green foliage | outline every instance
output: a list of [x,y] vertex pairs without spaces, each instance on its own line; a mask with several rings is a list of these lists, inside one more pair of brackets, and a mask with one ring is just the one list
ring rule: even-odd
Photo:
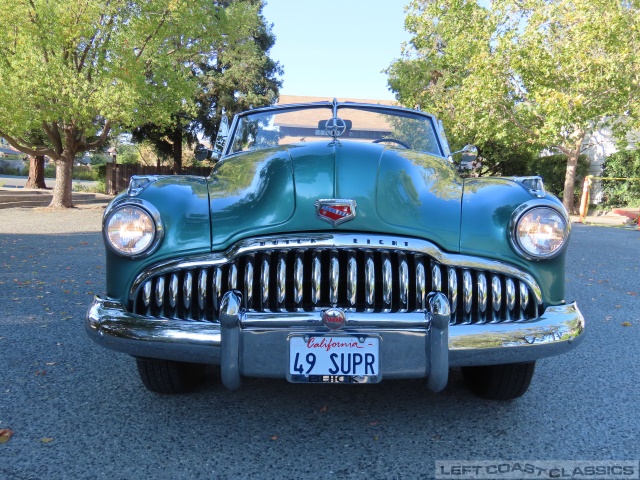
[[[546,190],[562,199],[564,187],[567,159],[565,155],[559,154],[534,158],[527,166],[525,175],[538,175],[543,178]],[[589,161],[587,155],[580,155],[573,190],[574,198],[580,195],[583,181],[588,172],[589,166]]]
[[222,0],[222,4],[227,5],[231,9],[229,15],[237,15],[236,11],[246,12],[244,22],[236,37],[217,49],[215,62],[203,62],[198,66],[203,74],[201,81],[201,94],[197,99],[198,110],[197,125],[213,145],[223,114],[231,117],[238,112],[253,108],[273,104],[277,99],[281,82],[277,77],[283,73],[282,67],[267,55],[276,41],[270,27],[262,15],[264,0]]
[[0,174],[7,175],[23,175],[22,171],[24,170],[19,168],[6,165],[0,165]]
[[46,165],[45,166],[44,173],[44,177],[47,178],[56,178],[56,170],[55,165],[51,162]]
[[281,81],[276,78],[282,71],[281,66],[267,55],[276,41],[271,29],[262,15],[263,0],[235,0],[219,2],[225,7],[228,21],[238,25],[234,37],[215,45],[215,49],[205,54],[193,69],[194,80],[197,85],[194,99],[196,111],[182,111],[175,115],[170,125],[158,125],[155,121],[132,128],[133,140],[137,142],[150,141],[159,157],[173,159],[175,171],[180,169],[184,143],[190,146],[197,141],[198,134],[203,134],[213,145],[223,115],[232,116],[240,111],[272,104],[276,101]]
[[439,115],[453,138],[474,138],[477,145],[491,141],[511,145],[538,145],[567,154],[568,187],[572,185],[574,172],[570,162],[576,161],[586,134],[627,113],[629,122],[612,122],[611,129],[629,128],[637,124],[640,111],[640,57],[637,46],[640,42],[640,5],[638,1],[618,0],[494,0],[490,2],[475,0],[413,0],[408,7],[406,27],[414,36],[404,49],[403,58],[393,63],[388,70],[390,86],[403,104],[420,107]]
[[105,183],[106,177],[106,164],[102,164],[104,165],[99,165],[96,170],[97,170],[97,181],[100,182]]
[[[94,181],[99,179],[99,169],[91,166],[74,166],[73,171],[73,179],[78,180],[89,180]],[[21,169],[13,167],[0,166],[0,174],[20,176],[28,176],[29,172],[29,166],[27,165]],[[48,163],[44,169],[44,178],[56,178],[56,171],[54,163]]]
[[0,0],[0,53],[0,116],[3,132],[19,138],[27,130],[42,128],[42,121],[49,122],[63,120],[65,124],[73,122],[89,136],[101,130],[107,118],[114,124],[130,124],[139,118],[154,118],[158,123],[170,121],[170,113],[182,107],[183,102],[193,91],[188,62],[183,68],[176,68],[175,58],[187,60],[205,43],[210,42],[217,36],[220,22],[211,1],[161,1],[133,3],[128,1],[88,1],[84,0],[16,2],[12,0]]
[[94,181],[98,180],[98,169],[91,166],[74,166],[73,175],[73,180],[83,180]]
[[[106,161],[105,163],[85,166],[79,165],[74,165],[72,177],[75,180],[86,180],[93,181],[104,180],[106,173]],[[129,145],[124,150],[123,157],[118,156],[118,163],[131,163],[135,164],[139,163],[138,151],[134,145]],[[5,175],[24,176],[28,176],[29,172],[29,166],[28,164],[21,168],[4,165],[0,165],[0,174]],[[50,162],[44,166],[44,174],[45,178],[56,178],[56,169],[54,163]],[[202,165],[195,166],[210,166],[202,162]]]
[[[489,140],[480,143],[471,140],[463,143],[471,143],[478,147],[479,155],[478,159],[481,165],[477,172],[481,176],[517,176],[528,175],[530,162],[533,162],[537,155],[537,151],[528,145],[509,145],[508,143]],[[455,150],[461,149],[463,145],[456,144]]]
[[604,165],[603,177],[634,179],[625,181],[615,180],[602,180],[604,199],[604,205],[612,207],[636,207],[640,206],[640,150],[624,150],[613,154],[606,158]]
[[139,163],[139,153],[135,145],[131,144],[120,144],[117,148],[118,150],[117,163],[128,164],[135,164]]
[[102,165],[103,165],[110,161],[110,156],[104,153],[98,152],[94,152],[90,155],[90,159],[91,165],[92,167],[96,167]]
[[[33,155],[45,155],[66,165],[71,164],[78,153],[91,150],[105,143],[110,130],[147,123],[151,118],[156,125],[171,125],[177,112],[194,112],[194,100],[197,84],[194,80],[194,68],[218,46],[235,40],[247,16],[239,14],[229,18],[226,9],[209,0],[159,0],[141,2],[126,0],[34,0],[28,1],[0,0],[0,135],[15,148]],[[55,189],[53,205],[70,201],[70,183],[65,186],[66,191]]]
[[[481,176],[528,176],[537,175],[543,178],[546,190],[562,199],[563,194],[567,156],[562,154],[543,156],[539,156],[536,149],[532,149],[525,146],[511,148],[507,145],[495,142],[486,142],[478,147],[481,166],[477,173]],[[580,195],[583,179],[588,174],[589,164],[589,158],[585,155],[580,155],[574,185],[574,195]]]
[[87,184],[77,183],[73,184],[73,191],[77,192],[100,193],[105,193],[105,185],[104,181],[98,181],[94,184]]

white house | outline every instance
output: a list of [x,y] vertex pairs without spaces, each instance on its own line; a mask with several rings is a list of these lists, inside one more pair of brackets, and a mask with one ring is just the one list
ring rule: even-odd
[[[618,151],[616,138],[611,129],[612,128],[604,127],[593,132],[585,138],[583,146],[583,153],[588,157],[590,162],[588,174],[597,177],[602,176],[604,162],[608,156]],[[596,204],[602,202],[602,181],[595,180],[592,185],[591,203]],[[640,142],[640,132],[636,131],[632,131],[627,134],[628,149],[635,149]]]

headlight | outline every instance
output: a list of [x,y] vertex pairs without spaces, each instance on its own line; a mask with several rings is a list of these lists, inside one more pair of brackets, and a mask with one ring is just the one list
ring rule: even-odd
[[567,240],[569,231],[567,218],[555,209],[547,207],[535,207],[526,211],[517,218],[512,233],[516,248],[528,259],[549,259],[560,253]]
[[156,244],[159,239],[158,226],[152,215],[146,210],[135,205],[124,205],[115,209],[109,213],[105,221],[104,228],[105,237],[111,247],[117,252],[123,255],[135,257],[149,251]]

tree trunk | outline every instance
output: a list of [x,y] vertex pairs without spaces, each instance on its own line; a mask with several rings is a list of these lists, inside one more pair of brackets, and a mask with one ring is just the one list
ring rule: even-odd
[[72,194],[72,189],[73,161],[75,156],[69,152],[65,151],[59,160],[56,160],[56,178],[55,187],[53,191],[53,197],[49,207],[56,208],[69,208],[73,207]]
[[570,214],[574,214],[575,210],[574,199],[575,181],[577,170],[578,161],[580,153],[580,146],[578,146],[567,153],[567,164],[563,194],[563,204],[568,212]]
[[586,132],[580,129],[576,129],[571,136],[574,142],[564,146],[557,146],[567,157],[567,166],[565,176],[565,180],[563,192],[563,204],[569,214],[574,214],[575,212],[574,198],[575,182],[579,158],[582,147],[586,134]]
[[44,166],[45,156],[33,156],[29,155],[29,170],[28,179],[25,188],[36,189],[47,189],[45,182],[44,171]]

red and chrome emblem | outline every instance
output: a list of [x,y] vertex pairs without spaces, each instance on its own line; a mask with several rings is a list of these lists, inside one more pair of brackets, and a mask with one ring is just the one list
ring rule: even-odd
[[331,308],[326,310],[322,313],[322,317],[324,325],[331,330],[335,330],[340,328],[344,326],[346,320],[346,316],[343,310],[336,308]]
[[336,225],[353,219],[356,215],[356,204],[355,200],[343,199],[320,199],[315,201],[316,212],[316,216],[320,219]]

